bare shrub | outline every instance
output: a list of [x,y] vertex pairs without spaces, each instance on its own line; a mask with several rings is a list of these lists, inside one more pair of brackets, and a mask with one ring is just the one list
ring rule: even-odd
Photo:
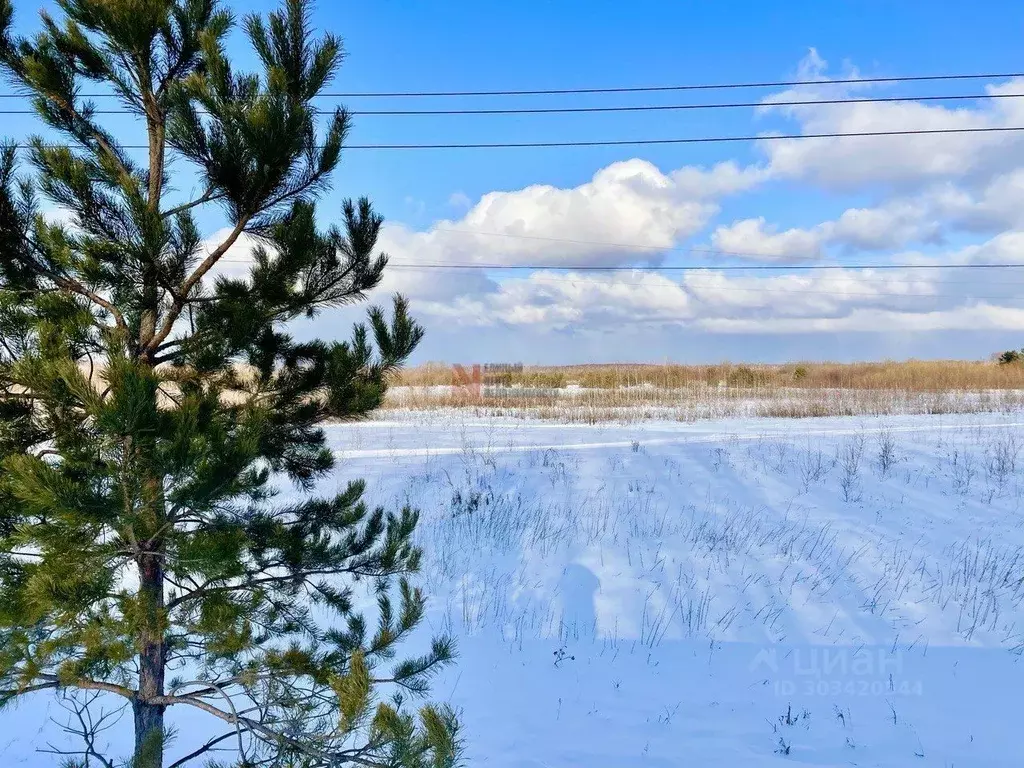
[[954,492],[960,495],[966,495],[970,492],[971,486],[977,472],[976,462],[970,452],[962,448],[954,448],[949,457],[951,469],[952,483]]
[[988,485],[990,489],[990,498],[995,495],[1002,494],[1016,473],[1020,444],[1015,434],[1009,431],[1004,431],[994,436],[992,440],[984,447],[984,469]]
[[861,465],[865,449],[866,439],[862,433],[857,434],[846,439],[838,449],[837,460],[840,470],[840,488],[844,502],[859,502],[862,497]]
[[884,480],[890,475],[897,461],[897,455],[895,438],[891,430],[886,428],[879,432],[877,439],[878,452],[876,458],[876,465],[879,477]]
[[797,470],[803,492],[807,494],[811,485],[819,483],[826,477],[830,468],[830,464],[826,458],[824,452],[819,448],[812,450],[808,447],[807,451],[802,453],[797,463]]

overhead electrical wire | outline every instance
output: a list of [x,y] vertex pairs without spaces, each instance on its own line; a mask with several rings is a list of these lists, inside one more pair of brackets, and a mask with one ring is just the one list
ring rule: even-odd
[[[453,109],[399,110],[349,110],[348,114],[354,116],[447,116],[612,113],[702,110],[772,107],[836,105],[848,105],[881,103],[956,101],[1023,98],[1024,93],[984,93],[980,94],[962,94],[796,100],[673,104],[656,104],[576,107]],[[38,113],[31,109],[0,109],[0,115],[32,115]],[[93,115],[126,115],[135,113],[127,109],[109,110],[92,110]],[[317,110],[318,115],[334,115],[334,110]]]
[[771,258],[776,259],[787,259],[798,262],[808,257],[783,253],[776,254],[772,253],[728,250],[702,246],[677,246],[667,247],[649,244],[640,244],[577,239],[487,231],[440,228],[434,228],[432,232],[473,236],[496,237],[563,244],[591,246],[597,248],[616,248],[634,251],[641,250],[650,250],[660,253],[678,253],[705,254],[719,256],[732,256],[761,259]]
[[[325,98],[488,97],[643,93],[815,86],[981,80],[997,80],[1024,77],[1024,73],[989,73],[985,74],[963,74],[705,84],[517,90],[459,91],[329,92],[318,95]],[[809,139],[1021,132],[1024,126],[993,126],[989,127],[921,129],[857,132],[838,132],[611,140],[406,144],[349,144],[344,149],[373,150],[540,148],[661,145]],[[398,110],[355,110],[350,114],[362,116],[557,114],[668,111],[926,101],[957,101],[1024,97],[1024,93],[998,94],[966,94],[741,102],[703,104],[635,105],[596,107],[564,107]],[[665,272],[766,272],[802,270],[888,270],[987,269],[1024,268],[1024,263],[918,264],[811,264],[807,263],[736,265],[648,265],[644,266],[600,265],[405,263],[390,262],[390,268],[418,270],[549,270],[658,273]],[[718,290],[917,299],[925,298],[1012,299],[1016,297],[831,291],[707,285]],[[615,248],[671,250],[658,247],[460,230],[435,230],[459,234],[509,237]],[[694,247],[686,249],[693,253],[766,257],[762,254],[747,254]],[[575,280],[542,275],[532,278],[543,281],[579,282]],[[86,98],[117,98],[113,93],[81,94]],[[128,110],[97,110],[94,114],[128,114]],[[33,114],[28,110],[0,110],[0,114]],[[0,99],[24,98],[26,94],[0,94]],[[121,145],[120,149],[148,149],[148,145]],[[223,262],[242,263],[246,260],[227,259]]]
[[[684,289],[708,290],[727,293],[732,292],[832,296],[850,296],[885,299],[944,299],[1014,301],[1024,297],[1017,295],[978,295],[967,292],[958,294],[831,290],[816,288],[805,289],[798,286],[793,288],[777,287],[725,285],[705,281],[701,282],[699,278],[681,283],[675,283],[671,285]],[[542,275],[531,274],[527,279],[540,283],[562,283],[576,285],[601,285],[614,286],[627,285],[639,287],[650,285],[644,282],[617,279],[613,281],[598,282],[589,277],[542,274]],[[219,263],[252,264],[243,260],[223,259]],[[930,285],[939,284],[964,285],[955,281],[937,281],[928,283]],[[564,269],[571,272],[574,268],[570,267],[553,266],[546,269]],[[415,271],[417,265],[395,265]],[[636,268],[637,272],[648,271],[642,268]]]
[[[558,271],[558,275],[531,275],[530,279],[558,282],[579,282],[582,278],[565,277],[562,272],[571,273],[575,271],[633,273],[658,275],[665,271],[693,271],[699,274],[729,271],[757,270],[760,265],[693,265],[677,266],[655,265],[613,266],[558,264],[536,265],[510,265],[420,264],[390,261],[387,266],[402,270],[469,269],[532,269],[536,272],[548,273]],[[881,265],[805,265],[772,265],[780,271],[791,269],[822,269],[860,271],[855,278],[866,285],[917,285],[917,280],[886,277],[869,273]],[[986,281],[948,280],[929,279],[927,285],[949,285],[960,286],[975,285],[991,287],[991,283]],[[972,265],[952,265],[894,265],[900,269],[930,268],[961,269]],[[760,255],[698,249],[694,247],[693,252],[703,252],[721,255],[764,256]],[[251,265],[252,261],[248,259],[223,258],[217,263]],[[903,296],[940,296],[936,294],[908,294],[902,293],[873,293],[864,295]],[[641,285],[645,284],[616,278],[608,285]],[[1000,279],[999,286],[1024,286],[1024,282]],[[1024,267],[1022,263],[1004,265],[1008,267]],[[976,298],[1017,298],[1012,296]],[[687,285],[695,284],[693,280],[688,280]],[[837,282],[843,278],[829,278]],[[779,275],[783,278],[793,275]],[[756,287],[748,290],[761,290]]]
[[[811,80],[567,89],[460,91],[353,92],[319,94],[324,97],[463,97],[639,93],[782,87],[950,81],[955,80],[1005,79],[1024,77],[1024,73],[989,73]],[[643,139],[574,141],[407,144],[352,144],[344,148],[355,150],[537,148],[553,147],[624,146],[733,142],[777,140],[1020,132],[1024,126],[992,126],[987,127],[892,130],[888,131],[775,134]],[[444,269],[612,271],[650,272],[677,271],[890,270],[1024,268],[1024,263],[924,264],[823,264],[689,265],[610,266],[590,264],[564,265],[537,264],[431,263],[407,264],[392,262],[389,266],[399,269]],[[977,100],[992,98],[1021,98],[1024,94],[995,94],[917,96],[742,102],[694,104],[492,109],[407,110],[357,110],[351,114],[390,116],[409,115],[542,114],[658,111],[896,102]],[[510,237],[616,248],[670,250],[654,246],[596,242],[500,233],[436,230],[459,234]],[[726,255],[766,257],[762,254],[747,254],[694,247],[686,250]],[[117,94],[82,94],[89,98],[115,97]],[[930,296],[900,293],[893,297],[924,298]],[[97,110],[98,114],[128,113],[124,110]],[[122,149],[148,149],[147,145],[126,145]],[[0,114],[22,114],[30,111],[0,110]],[[0,98],[22,98],[24,94],[0,94]],[[771,290],[730,286],[728,290]],[[869,293],[856,295],[877,296],[883,294]]]
[[[697,246],[667,247],[654,245],[588,240],[485,231],[438,228],[434,232],[472,236],[497,237],[562,244],[634,250],[652,250],[661,253],[682,253],[784,260],[789,263],[730,265],[700,264],[674,265],[603,265],[591,263],[571,264],[475,263],[410,263],[390,261],[388,267],[403,269],[547,270],[637,272],[688,271],[775,271],[798,270],[908,270],[1024,268],[1024,263],[986,262],[955,264],[921,263],[875,264],[870,263],[836,264],[809,263],[803,257],[791,254],[772,254],[734,251]],[[221,258],[220,263],[253,263],[245,259]],[[957,285],[963,281],[949,281]]]
[[475,97],[532,96],[590,94],[667,92],[767,88],[832,85],[845,85],[992,79],[993,80],[1024,77],[1024,73],[972,73],[966,74],[877,77],[869,78],[847,78],[827,80],[801,80],[725,83],[685,84],[662,86],[640,86],[515,90],[463,91],[334,92],[322,93],[322,97],[339,98],[394,98],[417,97]]
[[[734,136],[717,136],[650,139],[514,142],[399,144],[351,144],[343,146],[343,150],[421,150],[531,148],[551,148],[696,144],[813,139],[960,134],[987,134],[1014,133],[1024,131],[1024,126],[991,126],[987,127],[897,130],[857,132],[836,132],[789,134],[769,134]],[[138,144],[121,144],[118,148],[126,150],[148,150],[148,145]],[[45,148],[71,148],[68,144],[42,143]],[[22,149],[32,148],[30,144],[19,143],[12,146]]]
[[581,271],[646,271],[651,272],[674,271],[772,271],[795,270],[927,270],[950,269],[999,269],[1024,268],[1024,263],[916,264],[769,264],[747,265],[657,265],[641,267],[618,265],[550,265],[537,264],[435,263],[405,264],[392,262],[387,266],[397,268],[495,270],[540,270],[561,269]]
[[[323,98],[400,98],[485,97],[564,95],[585,94],[640,93],[789,87],[810,86],[847,85],[978,80],[997,80],[1024,77],[1024,72],[1005,73],[969,73],[934,75],[842,78],[829,80],[813,79],[719,83],[572,88],[442,91],[371,91],[325,92],[317,95]],[[86,98],[119,98],[115,93],[87,93],[79,95]],[[22,98],[24,94],[0,94],[0,98]]]
[[[728,292],[736,291],[741,292],[832,296],[848,296],[890,299],[947,299],[1004,301],[1021,299],[1021,295],[979,295],[968,293],[957,294],[939,293],[911,293],[864,291],[841,291],[837,290],[769,287],[725,285],[707,282],[689,281],[685,283],[673,283],[673,286],[685,289],[691,289]],[[531,275],[529,280],[541,283],[564,283],[579,285],[582,280],[544,275]],[[642,282],[616,280],[605,284],[610,286],[627,285],[639,287],[649,285]]]

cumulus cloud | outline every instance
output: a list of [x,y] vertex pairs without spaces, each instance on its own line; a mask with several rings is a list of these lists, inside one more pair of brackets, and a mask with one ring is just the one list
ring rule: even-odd
[[[491,192],[483,196],[458,220],[440,220],[425,231],[415,231],[398,224],[384,226],[379,248],[390,255],[393,264],[380,290],[404,292],[436,315],[453,318],[475,307],[471,299],[455,300],[494,288],[494,283],[482,270],[445,268],[453,265],[500,266],[524,263],[541,267],[568,268],[584,264],[607,266],[661,262],[665,253],[701,230],[718,211],[721,198],[752,188],[766,179],[764,169],[726,162],[707,168],[688,166],[664,173],[650,162],[634,159],[615,163],[597,171],[590,180],[572,188],[537,184],[519,190]],[[448,300],[460,308],[455,314],[443,311],[439,304]],[[520,322],[512,306],[500,316],[509,322]],[[552,307],[539,314],[553,318],[558,311]]]
[[[1011,132],[848,138],[824,138],[762,141],[760,146],[768,158],[770,175],[777,177],[807,179],[830,189],[845,190],[881,183],[907,187],[924,185],[942,179],[961,178],[973,173],[998,171],[1012,157],[1015,162],[1024,159],[1024,135]],[[778,102],[896,95],[875,85],[827,85],[826,64],[813,50],[804,66],[822,83],[789,89],[766,98],[761,116],[781,116],[803,134],[844,133],[950,129],[994,129],[1024,125],[1024,103],[1018,98],[996,98],[968,106],[949,106],[934,102],[885,102],[781,106]],[[985,91],[992,96],[1024,92],[1024,79],[989,84]],[[843,77],[856,76],[856,70],[844,72]]]
[[597,171],[591,180],[571,188],[535,184],[519,190],[491,192],[481,197],[459,220],[441,220],[425,232],[414,232],[398,225],[385,228],[383,247],[398,259],[423,262],[505,264],[526,261],[545,266],[573,266],[585,263],[616,264],[659,261],[665,251],[701,230],[718,211],[718,199],[750,188],[764,180],[764,170],[725,162],[708,169],[687,167],[665,173],[649,162],[635,159],[615,163]]
[[731,225],[718,227],[712,234],[711,241],[714,248],[723,253],[764,260],[798,260],[819,258],[823,243],[823,233],[819,230],[809,230],[794,228],[779,232],[776,227],[767,224],[764,217],[738,221]]
[[620,278],[589,274],[536,271],[526,277],[501,280],[492,293],[460,298],[450,304],[421,303],[420,307],[428,313],[460,324],[487,325],[538,326],[555,329],[584,325],[598,328],[617,323],[638,322],[670,316],[679,320],[691,316],[690,298],[684,287],[664,275],[639,272]]
[[762,217],[741,220],[716,228],[711,236],[712,247],[723,254],[758,260],[796,261],[817,259],[822,256],[827,246],[839,246],[844,252],[892,250],[913,243],[939,243],[942,239],[942,225],[928,205],[916,200],[893,200],[872,208],[849,208],[836,219],[820,223],[808,229],[792,228],[781,231]]
[[[429,316],[460,326],[509,326],[520,329],[610,332],[640,325],[676,326],[716,333],[763,332],[823,332],[841,329],[887,331],[905,330],[1002,328],[1017,314],[1003,314],[1000,299],[1009,301],[996,276],[974,278],[962,283],[954,265],[968,262],[978,254],[971,250],[955,252],[935,263],[951,265],[949,269],[884,271],[867,269],[845,269],[794,274],[745,275],[710,269],[688,272],[676,280],[667,273],[634,272],[618,273],[589,273],[538,271],[524,277],[498,280],[492,291],[459,296],[451,302],[422,302],[418,308]],[[988,250],[1002,250],[1012,247],[1012,243],[992,242]]]
[[[638,328],[659,328],[668,338],[680,331],[711,334],[816,334],[1014,330],[1024,325],[1024,310],[1015,307],[996,270],[974,270],[968,279],[958,266],[982,262],[1020,263],[1024,256],[1024,136],[995,134],[760,142],[766,160],[749,165],[729,159],[707,167],[687,166],[670,171],[636,158],[612,163],[576,185],[535,184],[519,189],[493,191],[473,200],[456,191],[448,201],[453,215],[420,231],[396,222],[384,226],[379,245],[393,260],[375,299],[399,290],[412,298],[414,311],[431,329],[460,329],[470,335],[510,333],[510,338],[579,338],[579,334],[635,335]],[[953,107],[932,103],[903,103],[784,106],[779,101],[890,93],[877,85],[828,85],[828,63],[813,49],[798,71],[798,78],[816,82],[769,97],[760,113],[763,121],[775,121],[783,131],[808,133],[1024,125],[1024,102],[1009,98]],[[941,268],[916,270],[831,269],[749,274],[718,269],[678,272],[648,270],[694,239],[710,243],[723,260],[811,261],[828,256],[840,265],[867,251],[880,263],[926,263]],[[775,192],[800,187],[820,195],[816,219],[776,223],[757,209],[758,198],[752,195],[740,216],[720,217],[728,198],[762,188]],[[244,271],[254,240],[242,239],[220,269],[230,274]],[[1024,91],[1024,80],[988,86],[993,94]],[[607,359],[629,357],[629,350],[608,348]],[[580,270],[584,266],[621,268],[618,272]],[[971,233],[985,233],[989,240],[971,244]],[[844,66],[841,77],[857,77],[854,67]],[[512,265],[536,265],[534,270],[511,270]]]
[[982,331],[1010,331],[1019,329],[1024,321],[1024,309],[980,303],[975,305],[943,310],[916,312],[859,308],[844,316],[803,319],[778,317],[767,320],[736,318],[708,318],[700,321],[699,326],[708,332],[758,334],[829,333],[874,333],[960,331],[965,330]]
[[984,243],[968,245],[955,252],[948,257],[948,262],[957,265],[967,265],[979,263],[1012,264],[1019,264],[1024,263],[1024,231],[1007,231],[999,234]]
[[877,250],[897,248],[913,242],[937,243],[941,241],[942,226],[927,207],[915,201],[895,200],[874,208],[848,208],[837,220],[824,225],[828,242],[840,244],[852,249]]
[[936,186],[924,196],[924,201],[946,220],[947,226],[977,232],[992,232],[1010,228],[1024,227],[1024,168],[1015,168],[994,177],[975,189],[959,187],[951,183]]
[[865,310],[910,314],[953,308],[972,301],[968,290],[952,287],[933,271],[880,272],[868,269],[858,270],[849,269],[824,272],[762,276],[739,276],[711,272],[688,275],[682,283],[697,306],[693,326],[710,331],[726,332],[743,327],[783,320],[804,332],[827,327],[816,324],[818,320],[843,318]]

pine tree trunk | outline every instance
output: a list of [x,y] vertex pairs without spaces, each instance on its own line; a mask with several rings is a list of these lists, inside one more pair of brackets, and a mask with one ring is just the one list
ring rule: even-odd
[[[164,586],[162,537],[158,532],[155,538],[148,541],[137,558],[140,583],[139,592],[143,616],[139,637],[139,688],[134,704],[135,750],[133,768],[163,768],[164,706],[148,703],[164,694],[165,651],[164,642]],[[163,519],[161,483],[158,478],[147,482],[147,495],[154,512],[154,530],[158,531]]]
[[[135,746],[132,768],[163,768],[164,706],[148,703],[164,694],[164,588],[162,530],[164,518],[162,479],[151,477],[144,482],[143,497],[152,514],[150,535],[137,559],[140,581],[139,594],[143,613],[142,626],[139,636],[139,686],[134,704]],[[156,276],[153,268],[147,267],[143,279],[143,310],[140,320],[139,348],[142,360],[151,367],[150,355],[144,351],[155,333],[158,295]],[[159,205],[159,181],[150,179],[150,205]],[[154,171],[152,133],[151,129],[150,172]]]

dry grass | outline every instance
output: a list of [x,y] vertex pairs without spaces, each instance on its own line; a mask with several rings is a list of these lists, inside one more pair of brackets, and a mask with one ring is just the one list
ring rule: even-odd
[[[463,386],[449,365],[434,363],[402,371],[393,379],[384,407],[391,412],[402,410],[468,409],[477,415],[548,419],[568,422],[633,421],[657,419],[690,421],[714,418],[788,417],[1004,412],[1024,410],[1024,365],[963,361],[911,361],[850,364],[804,363],[777,365],[603,365],[526,367],[521,371],[504,372],[482,387]],[[161,397],[161,405],[171,407],[177,387],[169,380]],[[241,391],[230,391],[224,397],[232,402],[242,397]],[[93,372],[94,384],[101,385],[102,365]],[[240,382],[248,380],[247,371],[239,369]]]
[[392,384],[386,407],[392,409],[469,408],[480,414],[581,421],[659,419],[690,420],[709,418],[792,417],[1008,411],[1024,408],[1024,365],[999,365],[993,362],[951,361],[911,361],[850,364],[802,363],[779,365],[626,365],[536,366],[490,378],[484,387],[463,386],[450,366],[434,363],[403,371]]
[[[994,362],[972,361],[922,361],[845,363],[811,362],[772,365],[754,365],[725,363],[712,365],[684,365],[602,364],[571,366],[526,366],[521,373],[504,373],[502,384],[510,386],[562,388],[574,384],[586,389],[613,389],[642,386],[671,389],[700,385],[711,386],[816,389],[864,389],[932,392],[952,390],[971,391],[998,389],[1024,389],[1024,365],[1000,365]],[[401,372],[393,383],[397,386],[434,386],[455,384],[452,366],[440,363],[428,363]]]

